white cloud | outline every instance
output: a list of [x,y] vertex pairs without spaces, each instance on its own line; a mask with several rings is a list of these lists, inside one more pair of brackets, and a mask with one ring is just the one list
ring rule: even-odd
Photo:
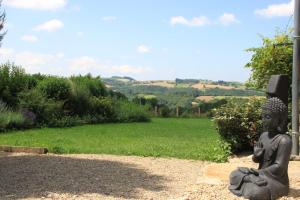
[[56,57],[60,59],[64,58],[64,53],[60,52],[56,54]]
[[56,57],[50,54],[34,53],[33,52],[25,51],[26,52],[17,53],[15,56],[15,62],[18,64],[30,67],[33,67],[45,65],[48,63],[52,62],[52,60]]
[[24,9],[41,10],[56,10],[62,8],[67,4],[67,0],[4,0],[3,4],[12,7]]
[[66,66],[64,65],[64,61],[62,58],[61,53],[55,54],[57,55],[34,52],[27,51],[21,52],[16,52],[12,49],[6,48],[0,48],[0,62],[5,62],[9,61],[21,66],[25,69],[27,73],[41,73],[46,74],[65,75],[65,72],[58,66]]
[[92,70],[101,70],[105,68],[105,67],[99,64],[96,60],[96,59],[86,56],[82,56],[84,57],[75,58],[71,60],[69,65],[70,69],[74,72],[83,72],[87,73],[91,71]]
[[24,35],[20,38],[24,41],[33,43],[38,41],[38,38],[36,36],[32,35]]
[[122,65],[120,66],[113,66],[111,67],[112,71],[123,74],[131,74],[129,73],[136,74],[140,74],[149,70],[146,68],[147,69],[140,67],[136,67],[128,65]]
[[54,20],[51,20],[42,24],[38,25],[34,28],[34,30],[43,31],[49,31],[49,32],[57,30],[63,27],[64,25],[62,21],[56,19],[52,19]]
[[117,17],[115,16],[105,16],[100,19],[103,21],[108,22],[112,22],[117,20]]
[[8,48],[0,48],[0,58],[1,58],[6,60],[11,58],[14,52],[14,49]]
[[143,45],[139,45],[137,48],[137,52],[142,53],[150,53],[151,52],[151,48],[147,46],[142,44]]
[[170,22],[171,25],[177,25],[177,24],[189,26],[194,27],[208,25],[211,23],[209,19],[205,16],[195,17],[190,20],[187,19],[182,16],[173,16],[175,17],[171,17]]
[[126,65],[116,65],[102,64],[94,58],[87,56],[82,56],[84,57],[75,58],[70,60],[69,63],[69,71],[76,74],[84,74],[91,73],[95,75],[103,74],[109,76],[121,74],[122,75],[136,74],[140,74],[152,70],[148,68],[137,67],[125,64]]
[[134,75],[153,71],[149,68],[139,67],[127,64],[121,65],[110,64],[100,62],[96,59],[88,56],[84,56],[70,59],[66,58],[62,51],[55,54],[50,54],[35,52],[28,51],[20,52],[15,52],[14,49],[6,48],[0,48],[0,62],[5,62],[9,61],[21,66],[25,69],[27,73],[36,73],[49,74],[63,76],[68,76],[76,74],[85,74],[90,73],[94,75],[110,76],[117,75]]
[[272,17],[279,17],[290,16],[293,14],[294,10],[294,5],[295,1],[293,0],[292,0],[288,3],[276,4],[269,5],[267,8],[261,9],[259,9],[255,10],[255,14],[265,17],[271,18]]
[[226,26],[234,23],[238,23],[239,22],[236,18],[234,14],[229,13],[225,13],[221,16],[220,16],[218,20],[221,24]]

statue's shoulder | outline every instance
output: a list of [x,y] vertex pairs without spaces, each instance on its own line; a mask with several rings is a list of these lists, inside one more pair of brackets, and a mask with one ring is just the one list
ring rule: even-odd
[[269,132],[264,132],[262,133],[261,133],[260,137],[261,139],[267,137],[268,133]]
[[280,142],[282,144],[291,145],[292,144],[292,140],[290,135],[286,134],[280,134],[280,139],[281,137]]

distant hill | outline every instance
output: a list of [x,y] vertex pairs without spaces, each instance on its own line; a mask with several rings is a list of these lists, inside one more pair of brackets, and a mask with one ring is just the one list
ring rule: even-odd
[[136,98],[147,97],[156,98],[160,102],[167,104],[171,107],[182,105],[182,106],[194,103],[196,102],[212,100],[227,97],[239,97],[260,96],[264,96],[265,94],[259,91],[248,89],[245,87],[243,83],[236,82],[216,81],[197,79],[185,79],[165,80],[142,81],[138,81],[130,77],[123,77],[116,76],[109,78],[102,78],[107,87],[115,91],[121,92],[131,99]]
[[103,80],[108,87],[113,88],[118,90],[119,89],[123,87],[132,86],[145,86],[145,93],[148,93],[147,90],[148,87],[155,86],[166,88],[192,88],[202,90],[216,89],[227,90],[242,90],[247,91],[247,89],[244,85],[243,83],[235,82],[217,81],[198,79],[181,79],[177,78],[174,80],[158,80],[142,81],[138,81],[130,77],[126,77],[114,76],[110,78],[103,78]]

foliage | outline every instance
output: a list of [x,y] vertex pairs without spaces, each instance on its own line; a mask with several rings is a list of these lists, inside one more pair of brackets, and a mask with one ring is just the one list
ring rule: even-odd
[[69,79],[75,84],[89,91],[92,96],[100,97],[103,96],[107,96],[107,92],[108,93],[105,87],[105,86],[101,80],[100,77],[93,77],[89,74],[88,74],[84,76],[78,75],[80,76],[74,76]]
[[251,76],[247,84],[249,86],[254,87],[258,89],[262,89],[266,88],[269,79],[271,75],[280,74],[287,74],[291,81],[292,75],[293,49],[292,44],[293,40],[292,33],[277,32],[273,38],[263,37],[262,38],[263,45],[261,47],[253,48],[248,49],[247,51],[253,53],[252,55],[251,62],[247,63],[245,67],[250,68],[252,72]]
[[32,111],[24,110],[22,112],[23,117],[25,118],[25,122],[27,126],[24,126],[24,128],[28,128],[33,127],[36,123],[37,122],[36,119],[36,113],[35,115]]
[[89,90],[88,90],[83,86],[72,82],[72,86],[70,98],[67,100],[64,107],[67,112],[71,115],[74,115],[83,116],[87,114],[89,110],[89,106],[91,94]]
[[11,107],[15,107],[17,106],[19,102],[18,97],[17,97],[19,93],[27,89],[28,85],[28,75],[25,74],[25,70],[20,67],[8,62],[4,64],[0,65],[0,100],[4,102],[9,106]]
[[100,115],[105,119],[110,119],[112,118],[114,113],[113,108],[112,102],[110,98],[102,97],[104,98],[91,97],[90,99],[90,103],[89,114],[92,115]]
[[[9,129],[49,126],[47,127],[65,127],[90,123],[95,123],[123,121],[129,122],[134,121],[149,121],[148,106],[141,107],[133,103],[129,102],[124,94],[107,89],[99,77],[93,77],[89,74],[84,76],[73,76],[69,78],[65,78],[47,75],[35,74],[34,75],[26,74],[23,68],[10,63],[0,65],[0,103],[1,119],[0,132]],[[150,101],[151,106],[157,103]]]
[[63,106],[63,102],[59,101],[54,101],[56,100],[46,98],[38,89],[34,89],[26,91],[20,93],[20,107],[25,110],[28,111],[32,112],[36,116],[36,120],[37,124],[41,125],[45,125],[49,123],[50,121],[54,119],[61,118],[63,114],[62,108]]
[[195,84],[199,83],[199,80],[197,79],[182,79],[176,78],[175,81],[176,84],[180,84],[184,83],[189,84]]
[[233,152],[237,152],[245,150],[249,150],[252,146],[253,148],[254,141],[258,139],[259,135],[262,131],[261,108],[263,101],[262,99],[254,98],[249,99],[242,99],[232,100],[215,111],[214,120],[217,126],[217,130],[223,139],[230,144]]
[[116,117],[117,121],[124,122],[145,122],[150,121],[150,114],[149,114],[147,106],[143,106],[127,101],[120,101],[116,103],[115,109]]
[[58,101],[61,100],[65,100],[69,98],[71,94],[71,87],[70,83],[67,79],[63,78],[54,77],[50,77],[46,79],[45,79],[39,83],[38,88],[41,90],[45,97],[53,99]]
[[[229,157],[231,154],[231,145],[227,142],[221,139],[222,140],[218,140],[218,144],[217,147],[214,148],[215,153],[213,159],[213,161],[218,162],[227,162]],[[221,150],[219,153],[218,151],[221,149]]]
[[140,105],[144,105],[148,104],[149,105],[153,108],[158,105],[158,101],[156,97],[157,96],[151,95],[152,96],[148,95],[149,96],[144,95],[140,94],[142,95],[138,95],[132,99],[132,102],[136,102],[135,103]]
[[6,131],[7,129],[16,128],[22,128],[26,123],[26,121],[22,114],[19,112],[15,112],[9,109],[6,105],[6,104],[0,101],[0,130],[2,131]]
[[160,107],[161,115],[163,117],[170,117],[171,115],[171,111],[168,106],[164,105]]
[[203,112],[207,112],[211,110],[219,107],[227,103],[227,101],[224,97],[223,99],[215,99],[211,101],[207,102],[203,101],[201,101],[199,106],[202,113]]
[[[168,107],[169,113],[165,115],[176,116],[176,108],[180,106],[180,117],[188,116],[199,116],[197,108],[192,108],[192,102],[195,102],[198,96],[243,96],[264,95],[264,93],[258,91],[240,88],[243,86],[241,83],[233,82],[228,82],[220,80],[216,82],[207,80],[187,79],[176,79],[175,82],[174,87],[166,87],[154,85],[146,85],[142,82],[132,80],[128,80],[121,77],[117,77],[115,78],[110,78],[104,79],[104,82],[109,85],[110,85],[112,90],[120,92],[126,95],[130,99],[137,104],[142,105],[151,104],[151,112],[155,114],[155,109],[156,105],[159,109],[158,113],[162,114],[161,109],[164,109],[164,114],[166,110],[167,111],[166,107]],[[199,82],[201,83],[235,87],[234,89],[213,88],[199,89],[193,88],[189,86]],[[201,113],[205,113],[206,115],[210,115],[210,111],[211,109],[221,105],[222,103],[220,100],[219,105],[217,102],[209,103],[202,103],[201,108],[202,106]],[[183,85],[186,85],[186,87],[178,87]]]

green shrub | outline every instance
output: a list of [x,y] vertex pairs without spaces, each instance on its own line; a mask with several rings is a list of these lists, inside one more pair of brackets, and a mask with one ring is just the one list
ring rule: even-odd
[[126,101],[118,101],[114,107],[116,116],[116,120],[120,122],[145,122],[150,121],[150,114],[148,111],[148,107],[146,106],[141,106],[136,104],[132,102]]
[[23,117],[22,113],[16,112],[7,112],[6,114],[8,119],[8,123],[6,128],[10,129],[17,128],[17,129],[22,128],[24,127],[26,122],[24,116]]
[[221,147],[219,148],[215,147],[214,150],[213,159],[211,159],[215,162],[219,162],[221,163],[223,162],[227,162],[229,157],[231,154],[231,145],[227,142],[223,140],[219,140],[218,143],[218,147]]
[[0,100],[0,113],[4,113],[4,112],[8,111],[8,108],[6,104]]
[[66,79],[64,78],[50,77],[44,80],[39,83],[38,87],[47,98],[50,98],[56,100],[65,100],[69,98],[71,94],[71,86],[70,82]]
[[25,125],[27,125],[23,128],[28,128],[33,127],[35,126],[37,121],[36,120],[36,113],[35,115],[32,111],[26,110],[23,109],[22,112],[22,114],[25,119]]
[[111,118],[109,119],[103,116],[103,115],[96,114],[92,115],[88,114],[86,115],[81,117],[82,121],[86,124],[95,124],[107,122],[115,122],[116,120],[115,118]]
[[164,117],[170,117],[171,113],[170,114],[171,111],[168,106],[164,105],[163,106],[162,105],[160,109],[161,113],[161,116]]
[[74,76],[69,79],[75,84],[79,86],[84,88],[84,89],[89,91],[89,93],[93,96],[99,97],[103,96],[107,96],[108,94],[107,90],[106,90],[105,86],[101,80],[100,77],[93,77],[89,74],[84,76],[78,75],[80,76]]
[[93,78],[89,76],[78,76],[71,78],[71,93],[70,98],[66,101],[65,108],[72,115],[78,115],[82,117],[86,115],[95,115],[102,116],[102,118],[111,118],[113,114],[112,104],[112,100],[104,95],[106,95],[106,91],[104,86],[99,78]]
[[53,119],[61,118],[64,114],[63,113],[63,102],[59,101],[54,101],[56,100],[46,98],[41,91],[36,89],[32,89],[21,93],[20,96],[20,106],[25,110],[33,112],[36,116],[36,122],[40,125],[46,125]]
[[200,109],[202,113],[210,112],[213,109],[218,108],[223,105],[227,103],[227,100],[225,99],[214,99],[211,101],[206,102],[204,101],[200,101]]
[[26,124],[26,120],[22,114],[23,113],[11,111],[6,105],[6,104],[0,101],[0,131],[5,131],[9,129],[16,129],[23,128]]
[[92,115],[99,115],[103,117],[104,118],[108,119],[113,117],[113,109],[112,102],[110,98],[98,98],[94,96],[89,98],[91,99],[90,100],[89,105],[90,103],[89,114]]
[[84,86],[76,84],[72,82],[71,93],[70,97],[66,102],[64,108],[70,115],[76,115],[83,116],[87,114],[90,109],[90,99],[91,95],[90,93]]
[[17,107],[19,102],[18,95],[23,90],[27,89],[28,85],[28,75],[25,74],[25,70],[22,68],[13,64],[14,63],[7,63],[0,65],[0,100],[1,100],[6,103],[9,107]]
[[245,150],[249,150],[253,147],[254,141],[258,139],[259,135],[262,131],[261,108],[263,101],[262,99],[254,98],[244,99],[230,100],[229,102],[218,109],[215,110],[214,116],[214,120],[217,126],[217,129],[219,133],[224,140],[229,143],[233,152],[239,152]]

